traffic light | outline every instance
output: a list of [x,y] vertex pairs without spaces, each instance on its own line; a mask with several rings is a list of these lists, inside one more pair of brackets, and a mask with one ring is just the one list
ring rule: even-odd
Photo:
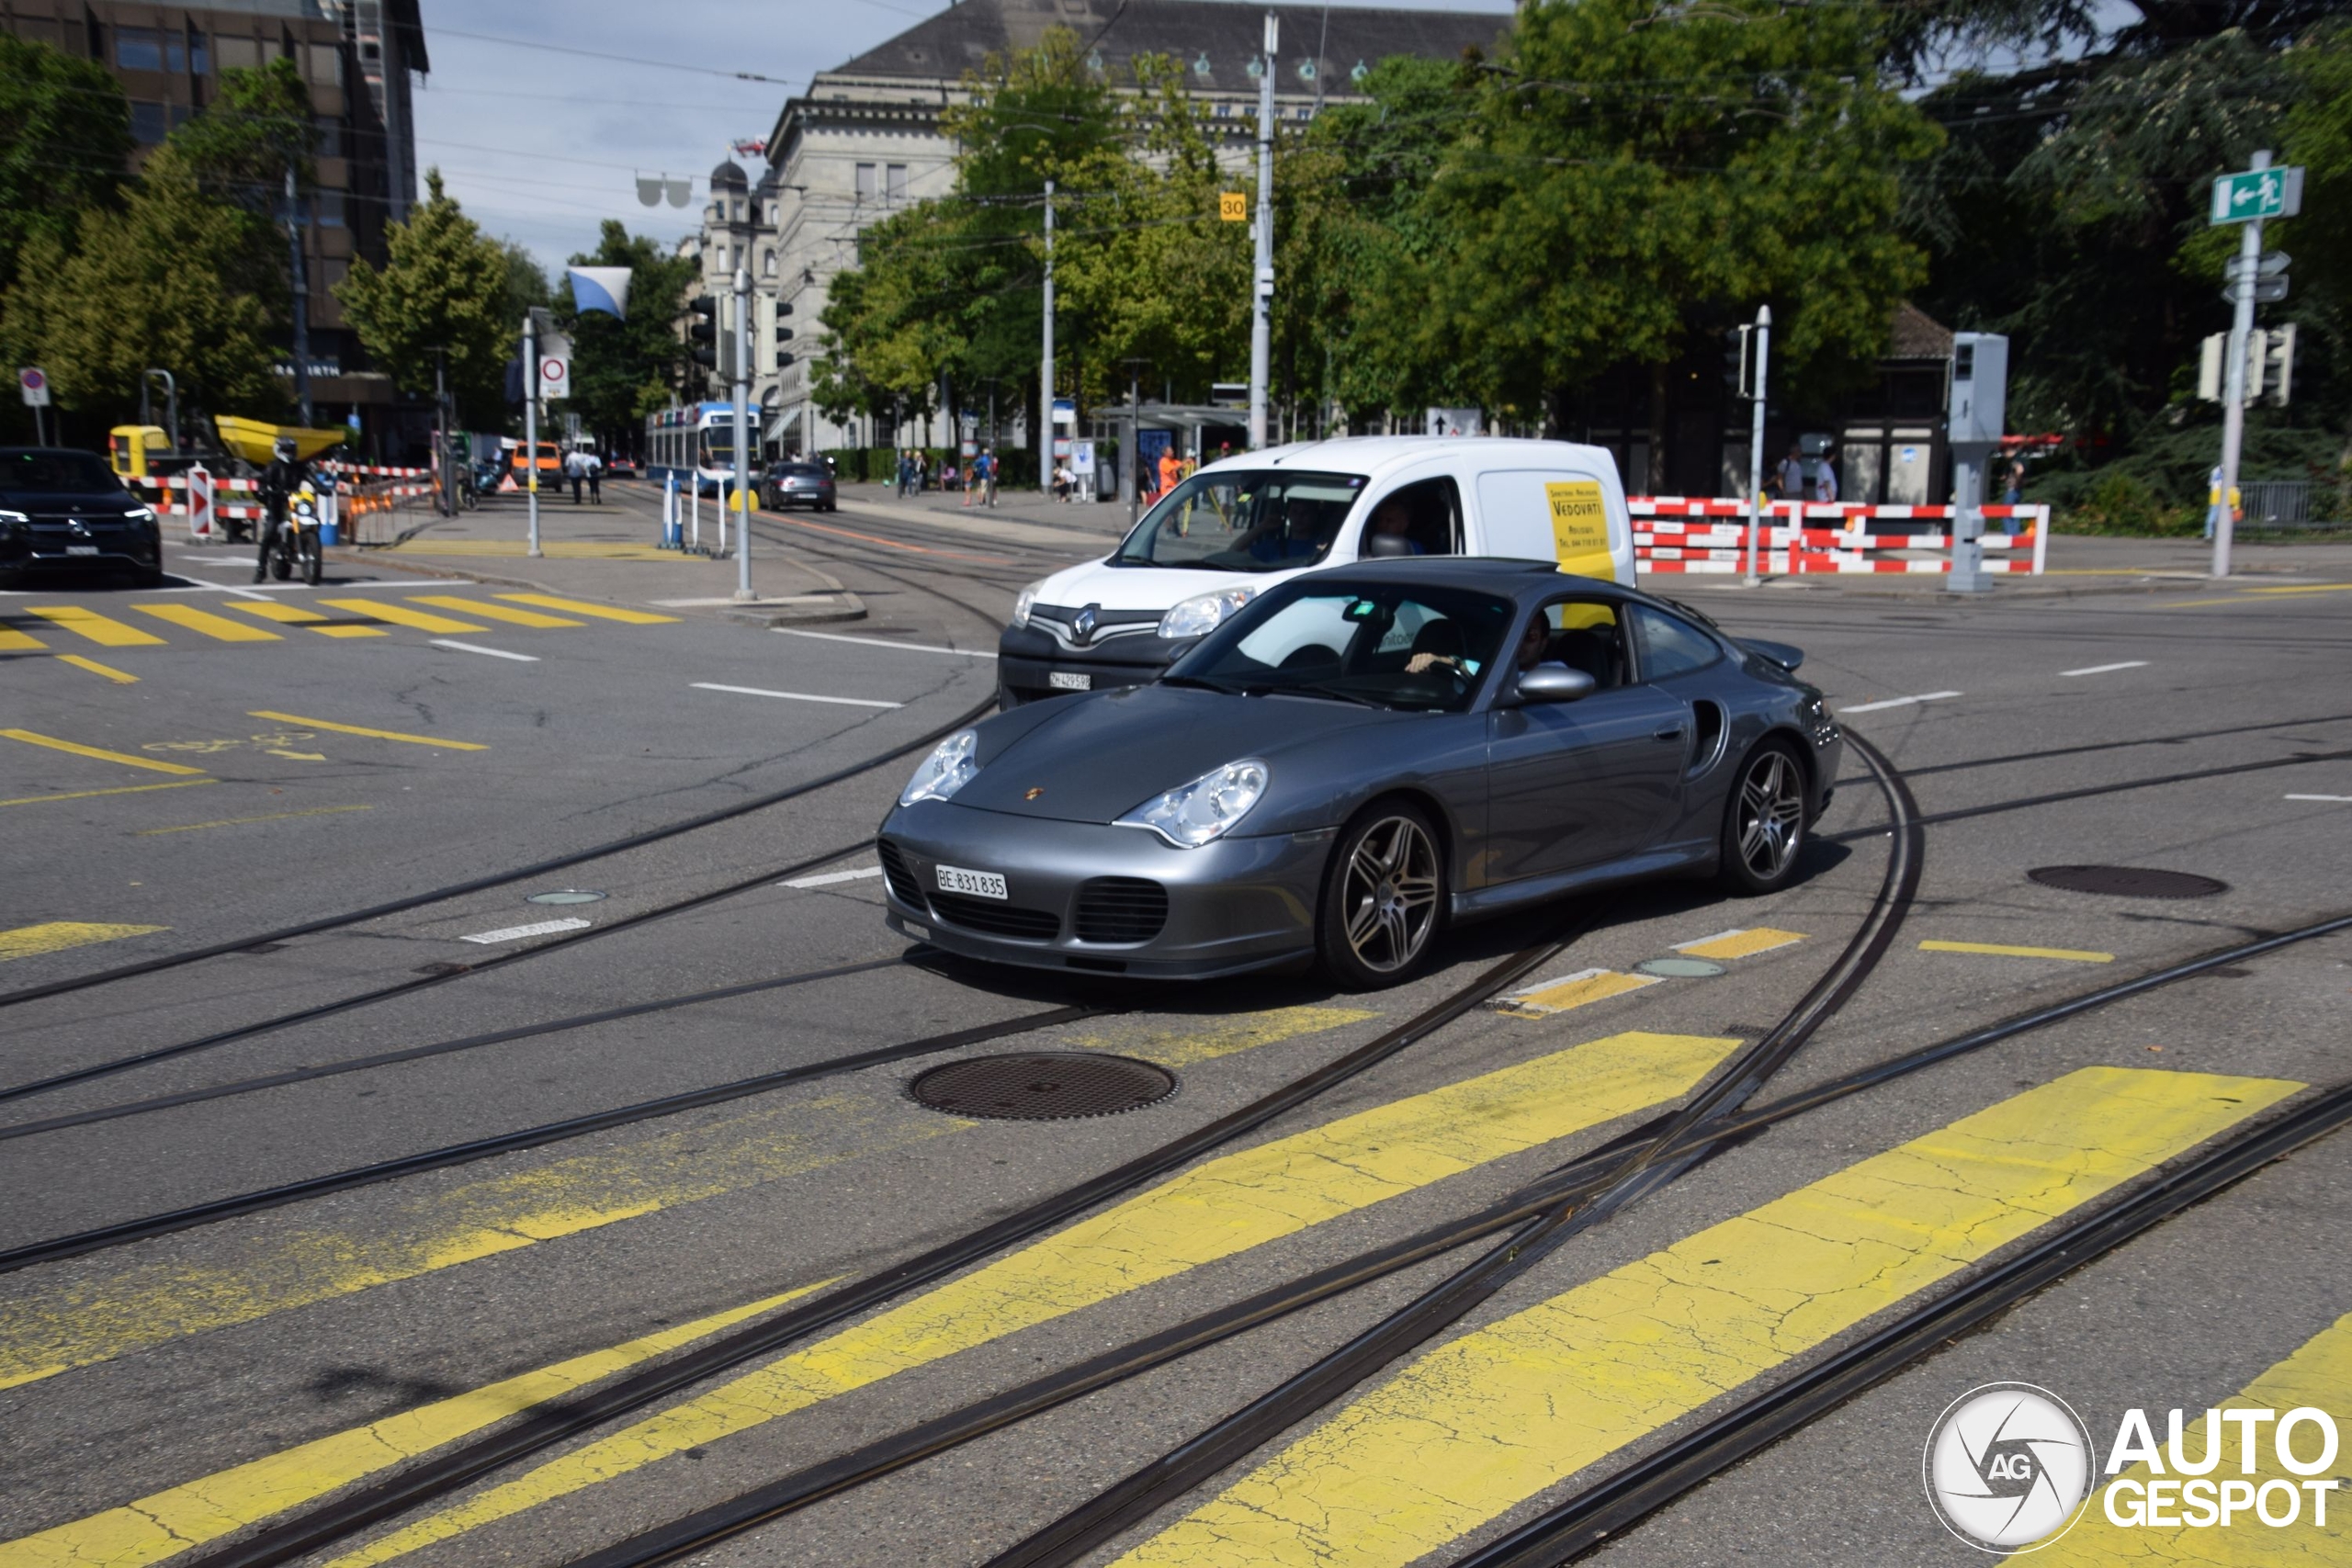
[[1751,353],[1754,329],[1752,325],[1744,325],[1726,333],[1724,354],[1724,374],[1726,391],[1735,400],[1752,398],[1753,373]]
[[689,299],[684,307],[687,322],[686,337],[690,344],[690,356],[696,365],[707,370],[717,368],[718,301],[712,296],[701,295]]

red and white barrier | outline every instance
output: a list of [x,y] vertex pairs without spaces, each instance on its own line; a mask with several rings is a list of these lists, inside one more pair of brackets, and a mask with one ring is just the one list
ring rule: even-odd
[[[184,475],[153,477],[133,481],[153,492],[153,503],[160,517],[185,518],[191,540],[201,542],[213,538],[220,525],[230,520],[261,522],[266,514],[255,479],[215,477],[199,465]],[[431,494],[430,469],[395,468],[354,465],[328,465],[343,480],[354,504],[347,509],[353,521],[363,513],[389,506],[394,499]],[[393,482],[400,478],[423,479],[423,483]]]
[[[1873,530],[1871,523],[1951,521],[1951,506],[1886,505],[1778,502],[1767,503],[1757,530],[1758,570],[1774,575],[1893,573],[1932,574],[1951,571],[1951,533]],[[1660,573],[1743,573],[1747,560],[1747,502],[1739,498],[1630,497],[1637,569]],[[1980,510],[1988,524],[2013,518],[2027,522],[2028,531],[2016,536],[1991,534],[1981,538],[1986,572],[2039,575],[2044,570],[2049,519],[2047,505],[1989,505]]]

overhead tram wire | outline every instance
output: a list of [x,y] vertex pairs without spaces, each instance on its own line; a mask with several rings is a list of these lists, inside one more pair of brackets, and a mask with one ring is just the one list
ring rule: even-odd
[[[750,1493],[575,1560],[568,1568],[645,1568],[684,1557],[816,1502],[837,1495],[1027,1418],[1101,1390],[1528,1221],[1566,1199],[1594,1190],[1626,1152],[1657,1138],[1663,1117],[1563,1166],[1479,1211],[1351,1258],[1063,1368],[801,1470]],[[2294,931],[2228,948],[1923,1049],[1742,1114],[1734,1125],[1713,1135],[1719,1147],[1807,1111],[1998,1041],[2183,978],[2352,927],[2352,915],[2340,915]],[[1046,1553],[1070,1543],[1042,1531],[991,1562],[989,1568],[1069,1560]]]
[[[1435,1002],[1353,1051],[1299,1076],[1220,1118],[1087,1179],[882,1271],[725,1337],[671,1361],[534,1411],[514,1426],[449,1449],[411,1469],[238,1542],[199,1554],[180,1568],[261,1568],[290,1561],[392,1514],[444,1495],[480,1475],[906,1293],[1051,1228],[1295,1111],[1432,1034],[1552,962],[1590,927],[1590,915],[1567,918],[1553,935],[1502,959]],[[0,1254],[0,1269],[10,1266],[12,1254]]]

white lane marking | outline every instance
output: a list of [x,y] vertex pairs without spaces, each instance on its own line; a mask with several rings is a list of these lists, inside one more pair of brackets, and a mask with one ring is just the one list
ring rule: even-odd
[[2147,667],[2149,660],[2132,660],[2072,670],[2059,672],[2062,678],[2089,676],[2138,668]]
[[252,600],[268,601],[269,595],[257,588],[214,582],[195,578],[185,572],[173,570],[173,574],[198,587],[223,592]]
[[993,660],[999,656],[994,652],[961,649],[941,645],[900,642],[879,638],[836,634],[830,634],[784,627],[769,628],[782,635],[898,649],[910,650]]
[[2352,803],[2352,795],[2316,794],[2289,794],[2284,796],[2285,800],[2297,801],[2337,803]]
[[548,920],[463,936],[458,940],[476,944],[493,944],[543,935],[588,928],[593,922],[584,919],[568,918]]
[[448,639],[427,639],[431,646],[517,661],[534,662],[541,661],[538,656],[533,656]]
[[880,876],[883,870],[877,865],[836,873],[820,874],[786,881],[777,885],[788,888],[802,889],[820,887]]
[[1841,707],[1836,711],[1841,715],[1865,713],[1940,700],[1954,698],[1963,694],[1957,691],[1941,691],[1932,693],[1893,698],[1867,704]]
[[852,705],[883,709],[896,709],[905,705],[899,703],[769,690],[708,682],[690,682],[692,688],[742,694],[832,705]]

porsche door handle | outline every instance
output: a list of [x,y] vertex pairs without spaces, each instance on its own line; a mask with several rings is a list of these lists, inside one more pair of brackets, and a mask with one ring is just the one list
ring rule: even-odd
[[1663,742],[1671,742],[1682,740],[1686,733],[1686,727],[1677,726],[1654,731],[1654,739]]

